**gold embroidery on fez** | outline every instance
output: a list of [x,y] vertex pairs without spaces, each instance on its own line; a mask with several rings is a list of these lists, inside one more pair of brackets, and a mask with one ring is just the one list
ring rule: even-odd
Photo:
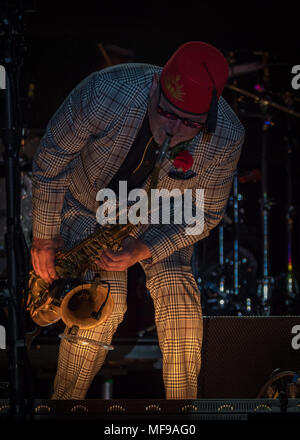
[[176,100],[181,101],[183,101],[183,97],[185,94],[182,90],[183,86],[179,82],[181,78],[181,74],[179,74],[175,76],[177,77],[166,76],[165,80],[165,84],[166,88],[171,96]]

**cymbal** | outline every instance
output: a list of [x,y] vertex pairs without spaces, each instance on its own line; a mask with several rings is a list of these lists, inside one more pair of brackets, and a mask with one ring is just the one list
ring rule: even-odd
[[267,109],[268,107],[272,107],[280,111],[282,111],[290,115],[295,117],[300,118],[300,113],[297,112],[289,108],[270,100],[267,94],[258,95],[248,91],[244,89],[239,88],[234,85],[228,83],[225,87],[230,89],[238,93],[238,94],[246,96],[252,99],[255,103],[260,105],[264,107],[263,108]]
[[229,65],[229,78],[238,76],[254,72],[256,72],[264,67],[263,63],[253,62],[249,62],[251,63],[247,63],[239,64]]
[[263,114],[259,113],[244,111],[242,109],[238,109],[240,110],[235,111],[238,116],[243,117],[241,116],[248,118],[254,118],[263,119],[267,118]]

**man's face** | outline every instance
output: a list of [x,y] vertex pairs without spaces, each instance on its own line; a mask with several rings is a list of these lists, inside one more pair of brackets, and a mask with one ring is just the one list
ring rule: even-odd
[[[150,128],[156,143],[160,146],[164,141],[168,132],[172,137],[170,144],[170,148],[182,142],[187,141],[195,137],[204,127],[207,118],[207,114],[195,116],[179,110],[167,101],[161,92],[159,84],[159,76],[155,74],[149,94],[150,98],[148,107],[148,111]],[[195,122],[200,124],[200,127],[193,127]]]

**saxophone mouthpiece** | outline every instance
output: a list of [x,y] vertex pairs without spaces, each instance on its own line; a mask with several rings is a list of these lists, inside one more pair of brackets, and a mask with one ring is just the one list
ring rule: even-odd
[[169,144],[173,135],[167,132],[166,135],[166,137],[164,143],[168,143]]
[[169,148],[170,143],[171,139],[171,135],[167,133],[166,132],[166,137],[162,145],[160,150],[160,154],[158,159],[158,163],[160,163],[160,165],[163,161]]

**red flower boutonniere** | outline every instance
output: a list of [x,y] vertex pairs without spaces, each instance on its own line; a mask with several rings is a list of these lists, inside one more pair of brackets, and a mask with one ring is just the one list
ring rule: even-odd
[[187,172],[192,166],[193,164],[193,157],[188,151],[184,150],[185,151],[180,151],[173,160],[173,164],[175,168],[179,171]]
[[169,160],[172,161],[173,164],[177,171],[183,173],[187,172],[192,167],[194,160],[192,155],[189,151],[190,147],[190,142],[185,142],[177,145],[169,150],[168,155]]

